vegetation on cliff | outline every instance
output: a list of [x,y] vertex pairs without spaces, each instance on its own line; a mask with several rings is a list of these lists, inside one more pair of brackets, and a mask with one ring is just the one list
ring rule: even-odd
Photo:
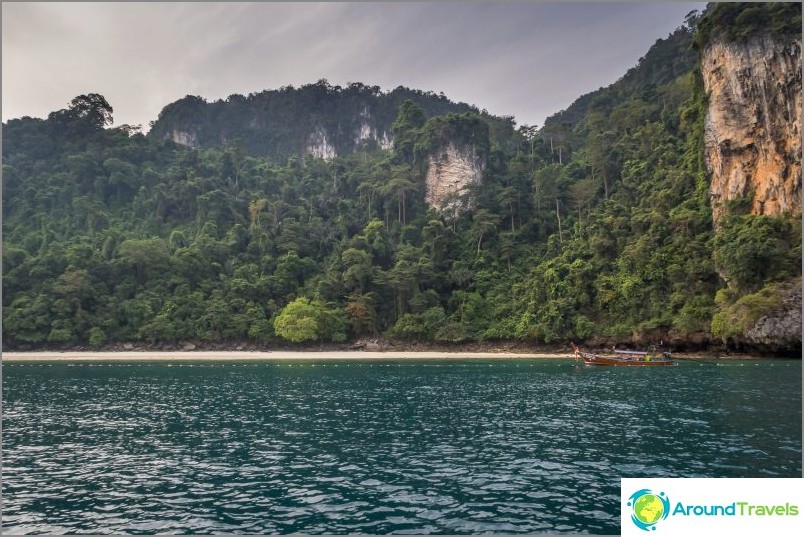
[[777,37],[794,35],[800,38],[802,26],[802,6],[800,2],[776,2],[772,3],[738,2],[712,2],[707,5],[704,17],[696,21],[697,31],[695,39],[696,48],[701,49],[714,38],[731,42],[740,42],[759,35]]
[[225,100],[209,102],[198,96],[188,96],[166,106],[150,129],[148,137],[158,140],[173,139],[175,133],[181,133],[198,148],[215,148],[228,142],[237,143],[250,155],[266,157],[278,162],[284,162],[291,156],[304,154],[307,147],[322,140],[311,139],[311,133],[320,132],[326,135],[327,142],[339,156],[358,151],[375,150],[382,145],[384,135],[391,135],[393,123],[402,104],[409,100],[416,104],[425,118],[450,113],[480,113],[477,109],[464,103],[454,103],[442,95],[399,87],[384,93],[379,87],[355,83],[343,87],[329,84],[325,79],[314,83],[297,87],[289,86],[247,95],[232,94]]

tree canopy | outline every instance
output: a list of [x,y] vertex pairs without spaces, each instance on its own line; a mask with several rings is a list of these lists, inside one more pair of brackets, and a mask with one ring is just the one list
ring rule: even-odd
[[[148,137],[129,127],[110,128],[113,108],[98,94],[81,95],[46,119],[18,118],[3,124],[3,339],[9,347],[97,345],[118,341],[176,342],[183,341],[324,342],[382,335],[398,339],[444,342],[511,340],[559,344],[569,339],[596,341],[660,340],[689,341],[702,334],[728,337],[723,321],[747,302],[766,304],[781,284],[801,276],[800,214],[757,218],[734,209],[715,233],[702,154],[705,99],[690,51],[695,29],[685,25],[655,45],[621,81],[580,99],[572,108],[572,121],[553,121],[542,129],[518,128],[511,118],[497,118],[439,96],[400,88],[384,95],[374,86],[331,87],[326,81],[210,103],[192,96],[166,107]],[[472,146],[485,161],[483,183],[471,187],[472,209],[448,216],[424,203],[426,156],[449,142]],[[330,132],[361,118],[365,104],[394,137],[393,148],[366,147],[323,160],[299,152],[319,118]],[[196,126],[198,149],[163,140],[169,125]],[[329,116],[312,113],[349,98],[353,100]],[[251,129],[267,118],[285,118],[273,129]]]

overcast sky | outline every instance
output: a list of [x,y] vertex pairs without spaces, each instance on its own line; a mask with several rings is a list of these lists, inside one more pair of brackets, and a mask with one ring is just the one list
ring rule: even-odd
[[400,85],[445,94],[452,100],[466,102],[497,115],[513,115],[519,124],[543,124],[544,118],[570,105],[578,96],[618,80],[651,46],[682,24],[688,11],[705,8],[705,3],[678,2],[656,3],[345,3],[23,3],[2,4],[2,120],[24,116],[45,117],[50,111],[65,108],[74,96],[91,92],[103,94],[114,109],[115,124],[149,124],[165,105],[191,93],[210,100],[325,79],[340,85],[358,81],[388,90]]

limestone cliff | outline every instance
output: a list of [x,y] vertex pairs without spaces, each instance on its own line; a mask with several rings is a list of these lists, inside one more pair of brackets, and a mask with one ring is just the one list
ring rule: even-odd
[[[371,148],[390,149],[393,144],[393,139],[387,131],[381,131],[371,122],[370,117],[361,117],[361,121],[357,127],[353,137],[355,148],[366,146]],[[330,136],[325,128],[318,126],[308,135],[302,154],[309,155],[327,160],[335,158],[339,153]],[[179,144],[197,149],[201,147],[197,132],[189,129],[184,130],[176,128],[171,130],[166,137]],[[220,141],[225,142],[225,137]]]
[[170,134],[170,139],[176,143],[190,147],[197,150],[200,146],[198,142],[197,135],[195,132],[182,130],[178,129],[173,129]]
[[425,201],[430,205],[442,211],[449,210],[457,210],[466,206],[462,196],[465,192],[467,185],[481,182],[484,168],[483,160],[472,147],[463,147],[459,148],[453,143],[448,143],[444,147],[430,155],[427,161]]
[[355,147],[361,147],[364,145],[371,145],[372,141],[378,148],[387,150],[393,147],[393,138],[387,131],[379,132],[376,126],[371,123],[368,119],[363,119],[360,124],[358,130],[355,135],[354,140]]
[[802,177],[801,159],[802,87],[801,39],[758,36],[743,42],[734,42],[717,39],[706,45],[701,54],[701,70],[708,99],[708,109],[705,121],[705,161],[711,177],[711,197],[715,223],[723,213],[727,201],[737,198],[748,198],[752,214],[776,215],[787,211],[800,213]]
[[[361,116],[360,121],[355,128],[353,135],[353,145],[347,146],[347,151],[351,152],[361,148],[369,148],[390,149],[393,144],[393,139],[387,131],[380,131],[371,120],[370,116]],[[343,152],[343,143],[340,152],[324,127],[318,126],[308,137],[303,153],[327,160],[331,160]]]
[[315,155],[326,159],[391,148],[393,125],[402,104],[410,99],[421,109],[426,119],[454,113],[479,113],[478,109],[465,103],[454,103],[442,95],[400,87],[384,92],[377,86],[353,83],[345,87],[331,85],[325,79],[296,88],[289,86],[244,95],[232,94],[228,98],[208,102],[204,97],[189,95],[165,106],[148,132],[148,137],[158,140],[171,140],[196,148],[210,148],[224,145],[226,140],[235,141],[247,154],[283,162],[293,156]]
[[319,127],[308,137],[308,141],[304,153],[312,155],[315,157],[327,160],[334,158],[337,154],[335,147],[329,142],[326,131],[323,128]]

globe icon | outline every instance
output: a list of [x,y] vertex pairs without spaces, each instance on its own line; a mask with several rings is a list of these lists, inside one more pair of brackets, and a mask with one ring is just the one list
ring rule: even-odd
[[659,497],[651,493],[647,493],[637,498],[633,505],[633,512],[635,517],[641,522],[646,525],[651,525],[657,522],[661,518],[664,513],[664,507],[663,503]]

